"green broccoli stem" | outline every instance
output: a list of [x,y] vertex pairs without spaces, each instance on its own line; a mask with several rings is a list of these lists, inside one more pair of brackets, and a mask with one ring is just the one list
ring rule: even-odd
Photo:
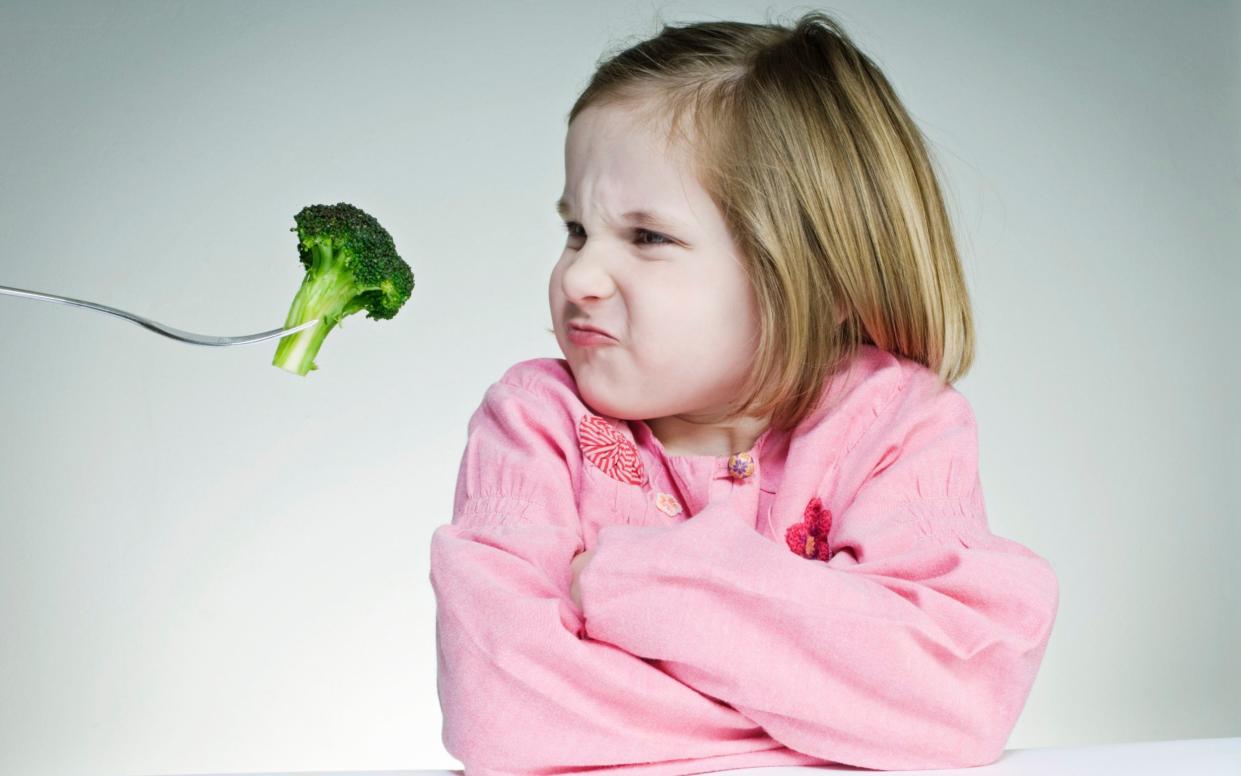
[[325,338],[342,317],[341,313],[357,292],[351,273],[344,269],[329,268],[308,272],[292,303],[284,327],[292,328],[317,318],[318,324],[280,339],[272,364],[302,377],[316,368],[314,360]]

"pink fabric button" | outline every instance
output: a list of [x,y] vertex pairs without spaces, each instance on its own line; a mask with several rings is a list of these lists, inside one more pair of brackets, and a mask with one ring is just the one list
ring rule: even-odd
[[656,505],[661,511],[670,516],[681,513],[682,508],[678,500],[672,494],[661,492],[656,494]]

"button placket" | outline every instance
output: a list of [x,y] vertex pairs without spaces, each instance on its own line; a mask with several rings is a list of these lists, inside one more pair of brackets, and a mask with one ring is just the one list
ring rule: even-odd
[[725,504],[737,516],[752,516],[757,527],[759,502],[759,480],[757,463],[749,453],[740,453],[719,460],[714,474],[708,484],[707,503]]

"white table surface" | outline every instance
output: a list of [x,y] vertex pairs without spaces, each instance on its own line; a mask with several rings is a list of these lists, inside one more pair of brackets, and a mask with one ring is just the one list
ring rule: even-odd
[[[899,771],[868,771],[873,773],[931,776],[1181,776],[1241,776],[1241,737],[1229,737],[1064,747],[1054,747],[1006,750],[1002,757],[990,766],[962,769]],[[462,769],[450,770],[310,771],[252,774],[183,774],[179,776],[346,776],[461,776]],[[832,772],[868,772],[865,768],[814,766],[747,768],[712,772],[750,776],[778,776]]]

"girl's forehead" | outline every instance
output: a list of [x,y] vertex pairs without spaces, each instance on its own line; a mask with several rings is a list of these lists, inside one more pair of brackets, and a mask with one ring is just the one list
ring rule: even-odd
[[658,231],[672,229],[680,232],[679,236],[696,243],[702,236],[700,229],[718,231],[722,227],[722,219],[709,195],[695,175],[686,150],[676,141],[670,141],[665,124],[647,119],[616,104],[583,109],[570,126],[570,134],[565,146],[565,184],[557,209],[563,217],[568,213],[580,219],[599,218],[605,221],[638,225]]
[[576,206],[576,197],[616,199],[634,198],[639,201],[617,204],[628,209],[656,209],[661,206],[651,199],[665,200],[662,206],[665,210],[674,203],[683,203],[686,197],[685,191],[695,182],[682,156],[665,148],[659,133],[639,127],[620,132],[610,127],[583,125],[578,133],[572,136],[565,150],[565,198],[570,206]]
[[584,109],[570,124],[566,138],[566,150],[574,146],[604,144],[612,145],[621,144],[647,154],[654,154],[669,158],[684,158],[688,149],[681,135],[671,136],[669,132],[669,117],[643,110],[635,110],[625,105],[605,104]]
[[564,219],[586,217],[637,225],[653,229],[684,229],[697,220],[696,215],[702,204],[701,199],[706,196],[674,170],[652,168],[649,160],[634,163],[618,160],[611,164],[582,163],[577,172],[567,173],[563,195],[555,202],[557,211]]

